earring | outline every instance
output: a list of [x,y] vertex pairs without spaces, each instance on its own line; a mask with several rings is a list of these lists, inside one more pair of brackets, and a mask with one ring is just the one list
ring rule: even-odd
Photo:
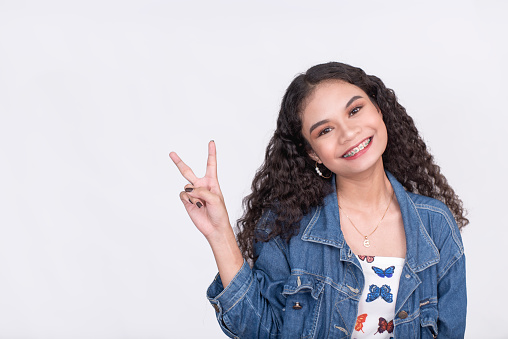
[[324,176],[318,166],[318,162],[316,161],[315,169],[317,174],[323,178],[327,179],[331,177],[332,173],[331,175],[331,172],[329,176]]

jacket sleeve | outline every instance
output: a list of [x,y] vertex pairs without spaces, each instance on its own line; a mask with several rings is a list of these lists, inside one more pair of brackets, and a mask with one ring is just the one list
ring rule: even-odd
[[438,283],[438,334],[439,338],[464,338],[464,334],[466,325],[466,317],[467,299],[466,286],[465,257],[463,253],[451,267]]
[[256,252],[258,257],[252,270],[246,261],[233,279],[225,289],[218,274],[208,289],[207,296],[215,310],[217,319],[224,333],[232,338],[278,338],[282,327],[283,311],[285,304],[285,298],[282,294],[283,287],[290,274],[290,270],[285,253],[286,243],[277,238],[273,238],[268,242],[260,242],[256,244]]
[[437,285],[438,307],[438,320],[437,322],[439,338],[464,338],[466,323],[467,300],[466,283],[466,272],[465,255],[460,232],[450,211],[447,207],[443,215],[444,219],[442,225],[445,227],[441,230],[440,249],[440,259]]

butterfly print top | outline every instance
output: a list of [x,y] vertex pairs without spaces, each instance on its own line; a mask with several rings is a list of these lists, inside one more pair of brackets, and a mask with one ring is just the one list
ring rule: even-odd
[[357,255],[362,268],[365,280],[365,284],[358,308],[358,313],[354,331],[352,337],[357,339],[366,338],[371,338],[388,339],[393,337],[394,326],[393,321],[395,314],[395,305],[401,272],[405,262],[404,258],[372,256]]

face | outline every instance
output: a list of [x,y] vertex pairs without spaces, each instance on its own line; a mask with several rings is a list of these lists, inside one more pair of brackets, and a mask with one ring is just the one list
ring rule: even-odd
[[323,164],[338,176],[351,177],[372,170],[382,168],[382,155],[387,145],[387,132],[380,110],[373,103],[362,89],[346,82],[329,80],[319,84],[307,100],[302,113],[302,132],[312,149],[308,152],[312,159]]

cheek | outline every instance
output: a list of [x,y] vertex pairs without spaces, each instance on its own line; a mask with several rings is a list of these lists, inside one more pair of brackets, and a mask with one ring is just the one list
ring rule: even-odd
[[323,145],[319,145],[319,148],[314,150],[319,157],[319,159],[325,163],[329,161],[336,158],[338,150],[335,146],[335,144],[330,142],[331,143],[324,143]]
[[377,118],[376,121],[377,119],[376,123],[378,127],[378,129],[382,134],[386,134],[387,130],[386,126],[383,120],[383,117],[381,113],[379,113],[376,118]]
[[386,125],[382,119],[381,120],[381,127],[384,135],[387,135],[387,129]]
[[378,134],[379,136],[378,140],[383,142],[382,143],[383,153],[386,149],[388,140],[388,135],[386,126],[383,121],[380,127]]

